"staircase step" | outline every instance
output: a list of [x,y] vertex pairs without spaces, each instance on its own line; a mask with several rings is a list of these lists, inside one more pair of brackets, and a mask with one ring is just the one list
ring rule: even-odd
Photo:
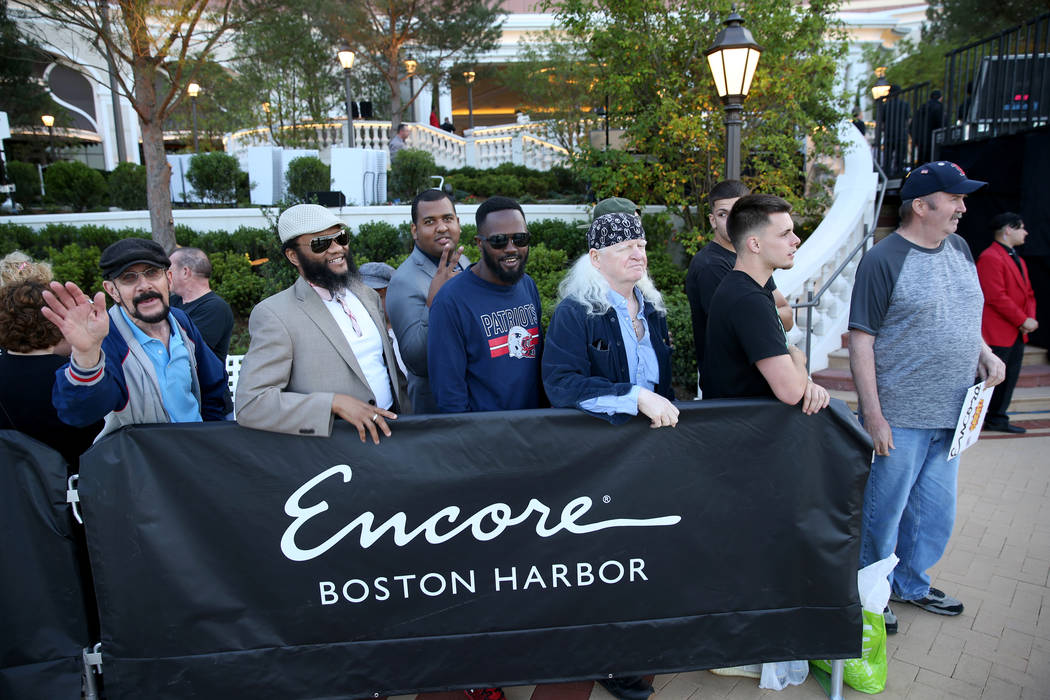
[[1017,388],[1026,387],[1045,387],[1050,386],[1050,365],[1044,364],[1022,366],[1017,384]]
[[833,351],[828,354],[828,369],[842,369],[849,370],[849,351],[845,348],[840,348]]
[[[829,367],[813,373],[812,377],[816,383],[830,390],[854,391],[854,386],[849,368],[849,356],[847,350],[834,350],[828,355]],[[1015,388],[1050,387],[1050,364],[1028,364],[1022,366],[1017,383]]]
[[[1008,409],[1008,413],[1021,413],[1044,412],[1050,413],[1050,390],[1046,387],[1033,387],[1031,388],[1019,388],[1015,390],[1011,403]],[[844,401],[854,413],[858,408],[858,401],[856,393],[852,391],[834,390],[828,390],[832,397]]]
[[1048,361],[1048,351],[1044,348],[1030,345],[1026,345],[1024,351],[1022,362],[1022,366],[1046,364]]
[[883,221],[881,216],[879,221],[880,225],[876,229],[873,235],[873,245],[881,241],[896,230],[896,225],[882,225]]
[[[1010,413],[1050,412],[1050,386],[1041,386],[1037,387],[1019,387],[1015,389],[1010,405],[1007,410]],[[833,398],[837,398],[845,402],[853,411],[857,411],[858,400],[855,391],[838,389],[832,389],[822,382],[819,383],[829,389],[829,392]]]
[[831,391],[845,391],[852,392],[856,390],[853,382],[851,373],[849,369],[835,369],[831,367],[812,373],[813,382]]

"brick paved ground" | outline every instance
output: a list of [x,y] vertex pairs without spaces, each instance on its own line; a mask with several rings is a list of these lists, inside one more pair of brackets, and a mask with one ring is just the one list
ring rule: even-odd
[[[960,698],[990,700],[1050,700],[1050,456],[1050,414],[1014,415],[1013,421],[1030,429],[1028,435],[1017,437],[988,433],[963,455],[960,469],[958,515],[949,549],[933,572],[934,585],[963,600],[966,611],[956,618],[936,616],[909,605],[895,605],[901,632],[888,638],[889,678],[887,689],[878,697],[887,700],[946,700]],[[811,676],[803,685],[776,692],[759,689],[757,680],[717,676],[705,671],[656,676],[654,700],[696,700],[772,698],[787,700],[822,698],[824,693]],[[588,683],[505,688],[509,700],[615,700],[602,687]],[[465,697],[457,692],[423,695],[424,700],[456,700]],[[854,700],[869,696],[846,687],[845,697]]]

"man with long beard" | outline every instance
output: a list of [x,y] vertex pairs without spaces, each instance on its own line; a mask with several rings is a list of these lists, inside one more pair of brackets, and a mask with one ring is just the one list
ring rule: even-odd
[[57,326],[71,347],[70,362],[58,370],[52,400],[61,419],[70,425],[84,426],[105,418],[104,426],[98,437],[130,424],[224,420],[226,374],[221,361],[211,352],[195,325],[183,311],[169,308],[170,262],[162,247],[150,239],[129,238],[115,242],[104,250],[100,258],[104,290],[116,303],[107,313],[103,291],[90,298],[74,283],[52,282],[43,295],[46,305],[42,315]]
[[403,376],[399,374],[378,294],[361,282],[349,250],[349,235],[342,223],[326,208],[315,204],[301,204],[288,208],[279,218],[278,231],[285,257],[300,273],[293,286],[260,302],[252,311],[249,322],[251,342],[241,366],[235,404],[237,421],[246,427],[300,435],[330,436],[336,416],[355,426],[362,441],[369,437],[378,445],[380,432],[390,437],[389,421],[396,420],[398,412],[408,410]]
[[514,200],[504,197],[492,197],[480,205],[476,214],[477,240],[482,260],[446,282],[434,299],[430,311],[427,363],[433,394],[439,411],[445,413],[536,408],[545,402],[540,379],[541,338],[540,331],[541,302],[535,282],[525,273],[530,237],[522,210]]

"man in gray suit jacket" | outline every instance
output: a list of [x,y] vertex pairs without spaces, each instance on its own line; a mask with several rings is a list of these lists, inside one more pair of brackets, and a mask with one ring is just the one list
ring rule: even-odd
[[403,380],[398,371],[378,295],[361,282],[349,250],[349,235],[340,221],[326,208],[313,204],[300,204],[287,209],[277,222],[285,256],[301,273],[293,286],[262,301],[253,309],[249,323],[251,342],[241,367],[236,400],[237,422],[251,428],[302,435],[329,436],[336,416],[353,424],[364,442],[368,433],[378,445],[380,432],[390,437],[389,420],[397,419],[397,411],[408,410]]
[[460,257],[464,248],[458,246],[461,230],[452,200],[447,193],[437,189],[429,189],[419,194],[412,202],[412,220],[411,231],[416,244],[412,252],[392,276],[387,290],[386,310],[399,345],[401,356],[408,370],[408,392],[415,413],[437,413],[437,407],[430,390],[427,368],[427,340],[430,305],[438,291],[450,278],[466,267],[467,260]]

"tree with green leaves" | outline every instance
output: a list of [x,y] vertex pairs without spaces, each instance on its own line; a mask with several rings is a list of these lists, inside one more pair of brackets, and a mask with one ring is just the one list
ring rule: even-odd
[[520,42],[517,60],[506,65],[499,75],[499,80],[507,87],[519,93],[525,102],[523,106],[528,112],[538,114],[548,122],[550,131],[557,143],[573,153],[579,148],[591,121],[595,118],[595,109],[604,104],[604,94],[599,94],[597,78],[598,67],[590,62],[578,43],[566,42],[559,31],[549,30],[531,36]]
[[[392,126],[396,130],[404,111],[447,65],[472,62],[478,54],[494,48],[501,34],[503,12],[500,0],[319,0],[314,15],[319,26],[326,27],[334,46],[346,41],[358,61],[369,65],[379,73],[389,90]],[[406,102],[402,100],[401,85],[407,78],[404,62],[410,53],[417,63],[414,73],[414,90]]]
[[998,0],[992,3],[981,0],[941,0],[929,4],[927,11],[928,24],[924,35],[935,42],[950,44],[954,48],[1016,26],[1050,11],[1050,4],[1045,0]]
[[[891,83],[906,87],[930,81],[932,88],[943,89],[945,77],[945,55],[955,49],[1015,27],[1050,11],[1048,0],[1004,0],[992,3],[981,0],[942,0],[929,5],[921,40],[915,42],[907,37],[890,48],[879,45],[865,49],[864,56],[870,66],[886,66],[886,79]],[[872,76],[857,87],[869,92],[876,78]]]
[[[128,98],[138,118],[142,139],[142,148],[146,169],[152,237],[168,251],[174,250],[175,242],[170,195],[170,169],[167,164],[163,135],[164,123],[171,111],[186,99],[186,85],[197,78],[200,67],[226,33],[239,25],[235,10],[239,0],[185,0],[172,4],[160,4],[142,0],[117,0],[113,2],[83,2],[79,0],[15,0],[35,18],[33,31],[45,33],[58,25],[98,49],[98,56],[87,56],[82,53],[64,57],[75,65],[96,60],[100,75],[109,75],[104,56],[109,51],[118,67],[115,77],[119,91]],[[165,71],[171,80],[158,82],[157,74]]]
[[253,2],[245,6],[245,24],[234,38],[235,56],[232,66],[238,75],[238,87],[248,99],[254,123],[270,125],[276,143],[287,146],[308,144],[316,135],[314,129],[301,129],[306,123],[327,121],[331,112],[343,101],[342,78],[331,39],[323,35],[317,24],[306,14],[308,5],[300,0],[293,0],[280,6],[258,7]]
[[[224,134],[254,123],[253,99],[242,87],[242,78],[228,66],[206,57],[200,63],[194,80],[201,88],[196,100],[197,128],[200,151],[206,151],[221,147],[221,139]],[[189,134],[194,127],[192,97],[181,101],[169,111],[164,126],[165,131],[179,131]],[[170,79],[164,73],[165,85],[170,84]],[[188,143],[192,147],[192,141],[188,139]],[[194,55],[193,60],[200,58]]]
[[[611,122],[624,130],[631,163],[626,169],[603,152],[585,148],[575,161],[579,174],[590,182],[599,198],[632,192],[647,193],[638,203],[665,204],[694,229],[703,219],[705,194],[725,176],[724,115],[704,53],[714,40],[730,10],[729,0],[710,2],[690,0],[675,5],[673,13],[662,0],[546,0],[545,9],[554,12],[566,35],[598,70],[595,91],[609,96]],[[743,178],[754,190],[786,197],[801,216],[820,214],[826,202],[805,195],[804,158],[832,153],[837,146],[837,126],[845,116],[846,104],[835,93],[835,70],[845,51],[845,39],[835,20],[836,2],[815,0],[803,5],[775,0],[750,0],[743,12],[748,27],[764,50],[743,110]]]
[[59,115],[61,109],[51,99],[48,93],[33,75],[34,58],[42,57],[43,53],[34,41],[21,32],[14,20],[8,17],[6,0],[0,0],[0,55],[3,59],[0,63],[0,111],[7,112],[10,124],[20,126],[39,126],[41,114]]

